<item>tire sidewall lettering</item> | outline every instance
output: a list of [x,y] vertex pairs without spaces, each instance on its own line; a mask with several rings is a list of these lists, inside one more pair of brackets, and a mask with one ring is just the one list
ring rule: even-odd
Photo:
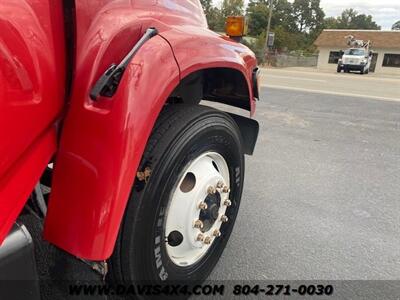
[[155,240],[154,256],[156,265],[157,272],[159,277],[162,281],[166,281],[168,278],[168,274],[163,264],[163,260],[161,246],[162,248],[162,243],[164,243],[165,238],[163,238],[163,228],[164,224],[165,212],[166,208],[161,206],[157,221],[157,225],[156,232],[159,235],[156,235]]

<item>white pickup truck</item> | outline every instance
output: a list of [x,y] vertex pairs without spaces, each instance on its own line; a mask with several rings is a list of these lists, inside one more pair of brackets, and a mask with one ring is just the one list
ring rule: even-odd
[[337,72],[339,73],[343,70],[345,72],[356,71],[360,71],[360,74],[368,74],[371,62],[372,56],[372,52],[364,48],[350,48],[345,50],[343,54],[341,59],[338,60]]

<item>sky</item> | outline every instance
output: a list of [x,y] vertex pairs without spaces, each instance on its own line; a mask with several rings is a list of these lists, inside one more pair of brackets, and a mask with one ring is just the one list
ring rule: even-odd
[[[359,12],[368,15],[372,15],[374,21],[384,29],[389,30],[396,21],[400,20],[400,0],[321,0],[321,5],[327,17],[335,17],[341,14],[342,11],[347,8],[353,8]],[[213,0],[217,3],[221,3],[221,0]]]
[[374,21],[384,29],[391,29],[391,27],[396,21],[400,20],[400,0],[321,0],[321,6],[327,16],[338,16],[344,9],[349,8],[353,8],[359,12],[368,15],[372,15]]

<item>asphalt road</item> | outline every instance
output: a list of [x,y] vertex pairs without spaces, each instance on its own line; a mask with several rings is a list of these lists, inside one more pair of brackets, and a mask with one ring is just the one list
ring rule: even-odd
[[341,73],[321,71],[311,68],[286,68],[282,69],[263,69],[263,85],[267,87],[288,89],[294,91],[300,91],[312,93],[321,93],[331,95],[338,95],[356,97],[363,99],[367,98],[379,100],[400,101],[400,77],[386,76],[374,73],[366,75],[361,75],[357,73]]
[[[400,102],[389,101],[294,90],[293,86],[304,80],[285,80],[281,79],[280,88],[263,87],[262,92],[262,102],[258,103],[256,118],[261,123],[261,133],[255,155],[247,158],[247,175],[240,213],[228,246],[211,278],[222,280],[237,279],[248,280],[283,279],[291,280],[322,279],[380,279],[400,279]],[[400,79],[396,87],[400,100]],[[291,73],[290,77],[296,77],[297,73]],[[264,80],[268,81],[266,72]]]
[[[317,74],[296,71],[268,70],[264,74],[261,102],[257,106],[256,119],[260,122],[261,130],[255,155],[246,159],[246,180],[241,209],[235,228],[228,246],[211,277],[218,280],[255,280],[276,279],[285,280],[328,279],[400,279],[400,101],[400,80],[369,77],[352,74]],[[55,254],[47,244],[39,243],[37,250],[41,279],[48,279],[67,271],[75,277],[94,280],[99,277],[83,263],[72,259],[67,270],[53,259]],[[340,89],[344,76],[357,82],[365,95],[358,90]],[[45,292],[45,299],[55,299],[52,286],[45,281],[42,288]],[[381,89],[380,98],[367,92],[373,89]],[[330,81],[326,85],[314,80]],[[34,235],[39,236],[39,229]]]

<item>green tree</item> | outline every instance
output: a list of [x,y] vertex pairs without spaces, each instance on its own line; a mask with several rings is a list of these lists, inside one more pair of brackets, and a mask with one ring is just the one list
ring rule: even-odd
[[342,12],[340,16],[336,18],[329,18],[325,19],[324,24],[325,28],[332,29],[373,29],[378,30],[382,28],[373,20],[371,15],[359,14],[355,9],[349,8],[351,9],[346,9]]
[[274,28],[278,26],[288,31],[292,31],[296,28],[296,24],[294,16],[293,7],[291,3],[286,0],[274,0],[273,3],[273,11],[271,23],[271,27]]
[[243,15],[244,11],[244,0],[223,0],[221,8],[221,12],[222,16],[224,19],[229,16],[238,16]]
[[210,0],[200,0],[201,3],[203,8],[206,15],[210,12],[213,7],[214,7],[212,3],[214,1]]
[[326,29],[335,29],[339,28],[339,23],[337,19],[338,18],[332,17],[328,17],[324,19],[323,26]]
[[250,0],[247,8],[246,13],[248,19],[249,29],[249,35],[253,36],[257,36],[266,30],[268,22],[269,9],[267,4],[265,0]]
[[243,43],[251,49],[255,54],[259,63],[264,63],[265,61],[265,50],[266,36],[265,32],[262,32],[262,33],[254,38],[244,38]]
[[400,20],[398,21],[393,24],[391,29],[394,30],[400,30]]
[[224,23],[225,21],[222,16],[221,11],[221,10],[213,5],[213,1],[211,0],[201,0],[201,3],[203,7],[205,15],[206,15],[208,23],[208,25],[211,30],[218,31],[223,31],[224,29]]
[[380,30],[381,28],[376,22],[372,20],[372,16],[370,15],[360,14],[358,15],[357,15],[353,22],[356,29],[371,29]]
[[274,28],[275,36],[275,48],[285,50],[296,50],[302,47],[300,45],[301,41],[301,35],[298,33],[291,32],[286,29],[282,26],[278,26]]
[[354,23],[353,25],[354,20],[358,13],[357,11],[351,8],[349,9],[345,9],[337,19],[338,24],[339,28],[344,29],[349,29],[354,27]]
[[[246,12],[249,22],[249,34],[254,35],[258,35],[262,32],[266,30],[268,24],[269,10],[269,1],[265,0],[250,0],[247,8]],[[273,0],[273,10],[271,22],[271,27],[272,29],[278,26],[280,26],[289,31],[296,27],[296,24],[293,15],[293,11],[291,3],[286,0]]]
[[320,5],[320,0],[294,0],[293,5],[293,15],[296,19],[297,29],[300,32],[308,32],[322,26],[325,15]]
[[[275,33],[275,48],[279,49],[294,50],[300,50],[313,51],[312,46],[313,42],[323,27],[323,20],[324,14],[320,6],[319,0],[296,0],[293,4],[287,0],[273,0],[273,10],[271,22],[271,31]],[[248,7],[246,12],[249,20],[249,34],[253,36],[258,36],[258,40],[265,39],[265,34],[268,22],[270,0],[250,0]]]

